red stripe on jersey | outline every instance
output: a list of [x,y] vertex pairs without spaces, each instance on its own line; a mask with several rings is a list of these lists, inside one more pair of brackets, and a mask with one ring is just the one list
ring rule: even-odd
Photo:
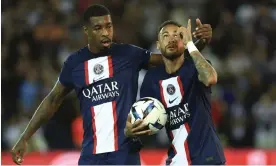
[[109,78],[112,77],[113,77],[113,67],[112,60],[111,56],[108,56],[108,60],[109,74]]
[[84,63],[85,77],[85,81],[86,85],[89,85],[89,76],[88,65],[88,61],[85,61]]
[[160,90],[160,94],[162,102],[163,103],[165,108],[167,108],[167,106],[164,96],[163,88],[162,84],[162,80],[159,81]]
[[92,119],[91,118],[92,124],[93,133],[92,131],[93,137],[93,154],[96,154],[97,138],[96,133],[95,118],[94,120],[95,117],[94,108],[92,105],[91,109],[91,113]]
[[169,131],[169,136],[172,141],[174,138],[172,131]]
[[177,153],[176,149],[172,143],[171,145],[174,151],[175,156]]
[[[172,131],[169,131],[169,136],[172,141],[171,142],[173,141],[174,137]],[[177,153],[175,146],[174,147],[173,143],[171,143],[171,146],[174,152],[174,155],[178,154]],[[172,161],[172,158],[169,164],[170,165]]]
[[182,82],[179,76],[177,78],[177,82],[178,82],[181,94],[184,100],[184,89],[182,85]]
[[117,116],[116,107],[116,103],[114,100],[112,103],[113,116],[114,122],[114,143],[115,151],[118,150],[118,138],[117,123]]
[[[187,140],[188,136],[187,135],[187,137],[184,143],[185,153],[186,151],[186,157],[188,161],[189,166],[191,164],[191,160],[190,155],[188,144],[188,138]],[[188,122],[187,122],[183,125],[185,125],[186,130],[189,136],[190,128]]]
[[[169,131],[169,135],[172,141],[174,138],[172,131]],[[177,153],[176,149],[173,144],[171,144],[172,147],[176,156]]]
[[[175,155],[177,154],[177,152],[175,147],[172,143],[171,146],[173,150]],[[171,165],[172,159],[170,159],[169,165]]]

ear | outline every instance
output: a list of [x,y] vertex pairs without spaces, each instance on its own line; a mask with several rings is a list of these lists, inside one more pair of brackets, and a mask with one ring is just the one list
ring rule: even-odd
[[158,50],[160,50],[160,45],[159,41],[156,41],[156,45]]
[[87,35],[88,35],[88,28],[85,26],[83,26],[84,33]]

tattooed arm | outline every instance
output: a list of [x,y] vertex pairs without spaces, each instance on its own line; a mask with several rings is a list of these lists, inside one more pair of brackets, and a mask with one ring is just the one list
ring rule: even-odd
[[189,19],[187,27],[188,28],[182,27],[179,28],[179,32],[183,37],[183,39],[182,39],[188,50],[195,64],[195,66],[198,72],[198,79],[206,86],[210,86],[217,83],[217,73],[213,67],[209,63],[202,55],[198,50],[194,44],[192,40],[191,27],[191,20]]
[[190,53],[190,55],[192,58],[195,64],[195,66],[198,72],[198,77],[199,81],[201,81],[205,86],[209,86],[213,85],[217,83],[217,73],[215,69],[212,66],[202,55],[199,51],[194,51]]
[[50,93],[46,96],[37,109],[34,114],[29,123],[25,129],[25,130],[21,135],[21,136],[15,145],[12,150],[12,154],[13,160],[16,164],[20,164],[22,163],[24,154],[26,151],[27,142],[32,135],[41,127],[41,125],[48,121],[58,109],[65,97],[71,90],[72,89],[64,86],[58,81]]

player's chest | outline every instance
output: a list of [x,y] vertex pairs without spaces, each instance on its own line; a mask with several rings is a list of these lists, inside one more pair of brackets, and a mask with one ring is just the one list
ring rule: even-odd
[[80,88],[85,87],[92,84],[105,79],[112,78],[123,83],[125,79],[123,78],[127,78],[131,76],[133,72],[131,61],[126,60],[128,59],[121,58],[117,56],[104,56],[102,57],[95,58],[87,60],[86,60],[78,64],[72,71],[72,79],[75,85],[75,87]]
[[181,72],[180,71],[179,75],[165,79],[160,80],[157,87],[158,92],[159,90],[160,96],[159,94],[159,99],[163,104],[169,116],[168,125],[169,128],[173,130],[178,128],[190,119],[192,111],[190,107],[190,103],[189,102],[193,92],[193,90],[195,83],[195,76],[193,72],[185,70]]
[[176,76],[166,78],[156,81],[155,82],[155,86],[156,85],[154,89],[156,95],[166,108],[168,108],[176,106],[180,104],[181,103],[185,103],[189,100],[188,99],[192,92],[191,89],[193,88],[195,79],[195,74],[193,71],[183,70]]
[[184,75],[180,75],[166,79],[164,79],[160,80],[155,90],[159,97],[159,101],[161,101],[165,108],[168,115],[168,120],[167,127],[173,130],[178,128],[186,122],[188,121],[191,115],[191,111],[189,108],[189,102],[190,90],[189,90],[193,83],[193,79],[189,74],[185,76]]

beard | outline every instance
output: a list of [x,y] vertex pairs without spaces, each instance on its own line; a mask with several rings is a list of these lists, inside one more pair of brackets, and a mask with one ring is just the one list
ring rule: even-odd
[[165,58],[172,61],[178,58],[183,54],[180,53],[176,53],[172,54],[168,55],[170,54],[162,54]]
[[173,61],[174,60],[180,57],[180,56],[185,52],[178,49],[176,51],[172,52],[171,52],[165,48],[166,49],[161,49],[162,56],[169,60]]

